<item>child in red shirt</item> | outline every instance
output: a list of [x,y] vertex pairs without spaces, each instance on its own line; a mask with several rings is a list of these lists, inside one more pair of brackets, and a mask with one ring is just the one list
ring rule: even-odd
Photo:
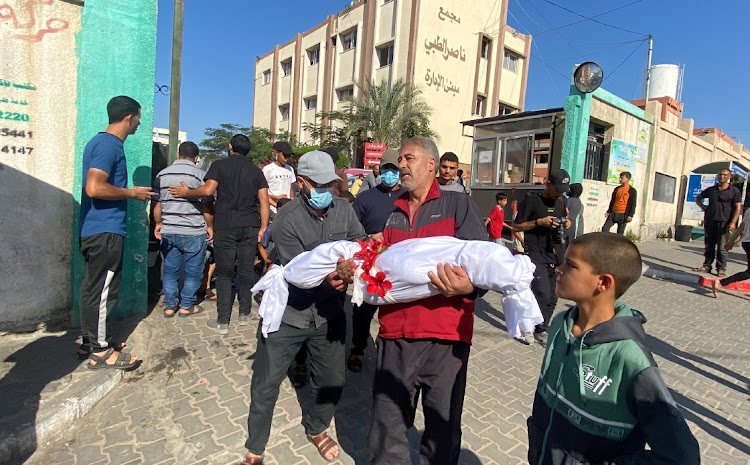
[[495,208],[494,207],[485,222],[485,226],[487,227],[490,239],[502,245],[502,231],[504,227],[512,230],[511,226],[504,221],[504,207],[507,205],[508,201],[507,195],[499,191],[496,195],[496,200],[497,204]]

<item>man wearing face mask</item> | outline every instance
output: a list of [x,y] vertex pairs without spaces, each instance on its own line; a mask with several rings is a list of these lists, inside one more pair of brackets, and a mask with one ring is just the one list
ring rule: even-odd
[[[387,219],[394,209],[394,201],[405,192],[399,183],[398,154],[396,150],[388,149],[383,154],[379,166],[381,183],[373,188],[359,194],[354,201],[353,208],[366,233],[372,235],[382,233]],[[347,364],[348,368],[352,371],[357,372],[361,370],[363,357],[370,335],[370,323],[378,307],[365,302],[360,306],[355,306],[353,310],[352,341],[353,346]]]
[[[339,446],[326,432],[341,394],[345,379],[345,353],[346,321],[344,306],[347,285],[336,272],[331,272],[320,286],[312,289],[301,289],[289,284],[289,297],[279,330],[264,338],[259,331],[251,384],[251,402],[248,419],[249,436],[245,444],[248,450],[242,464],[262,464],[262,456],[268,442],[274,409],[281,383],[300,348],[306,346],[311,367],[311,395],[312,403],[304,413],[302,423],[309,440],[315,444],[321,456],[330,462],[339,455]],[[274,220],[272,234],[278,264],[285,265],[302,252],[311,250],[323,243],[341,240],[364,240],[367,236],[348,201],[333,196],[333,184],[339,179],[330,156],[320,150],[305,153],[299,160],[297,178],[301,194],[281,209]]]

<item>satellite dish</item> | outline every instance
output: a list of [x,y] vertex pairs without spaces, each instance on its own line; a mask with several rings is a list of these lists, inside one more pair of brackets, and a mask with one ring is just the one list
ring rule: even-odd
[[590,93],[596,90],[601,84],[603,80],[603,70],[596,62],[585,62],[577,67],[574,73],[574,85],[581,93]]

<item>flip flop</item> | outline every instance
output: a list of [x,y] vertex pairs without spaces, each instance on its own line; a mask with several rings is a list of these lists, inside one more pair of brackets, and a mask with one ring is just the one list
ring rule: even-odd
[[189,317],[198,314],[202,313],[204,310],[203,306],[198,305],[194,305],[193,307],[194,311],[191,311],[187,313],[183,313],[178,311],[177,314],[181,317]]
[[325,431],[316,436],[313,436],[307,433],[307,439],[315,445],[319,453],[326,461],[331,462],[337,459],[340,453],[339,449],[339,454],[330,459],[326,457],[326,453],[330,451],[334,447],[339,446]]
[[692,271],[696,272],[709,273],[711,272],[711,269],[704,266],[700,266],[702,267],[692,268]]

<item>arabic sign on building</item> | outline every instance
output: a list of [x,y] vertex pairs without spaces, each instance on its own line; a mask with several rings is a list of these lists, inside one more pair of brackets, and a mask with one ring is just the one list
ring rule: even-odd
[[689,176],[683,211],[683,219],[690,219],[699,221],[704,219],[704,213],[695,203],[697,196],[704,190],[716,184],[716,175],[712,174],[692,174]]
[[650,125],[644,121],[640,121],[637,135],[636,152],[635,159],[639,162],[646,163],[647,159],[650,137]]
[[626,171],[634,173],[636,165],[636,158],[637,146],[615,139],[612,139],[607,177],[607,184],[614,185],[618,185],[620,173]]

